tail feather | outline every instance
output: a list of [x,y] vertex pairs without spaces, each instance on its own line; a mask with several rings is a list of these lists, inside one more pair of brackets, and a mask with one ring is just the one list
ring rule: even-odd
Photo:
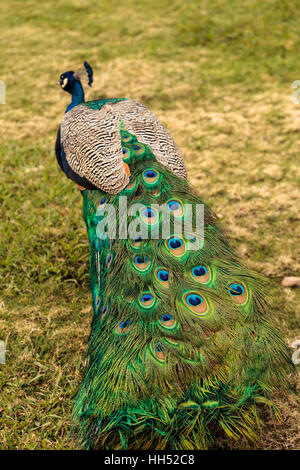
[[[287,347],[270,319],[267,298],[268,286],[260,276],[244,267],[229,246],[227,238],[214,215],[185,180],[176,176],[156,161],[149,147],[137,141],[133,135],[122,129],[124,161],[131,166],[132,176],[128,186],[119,195],[109,195],[98,191],[83,191],[84,210],[91,250],[90,276],[94,307],[94,315],[88,349],[89,363],[73,409],[73,429],[84,448],[134,449],[206,449],[219,429],[233,439],[245,438],[254,442],[259,425],[256,403],[266,400],[270,390],[283,380],[290,365]],[[157,238],[131,238],[104,240],[99,237],[105,220],[109,222],[111,215],[106,213],[109,204],[116,209],[117,230],[123,230],[133,218],[122,220],[121,198],[127,196],[128,210],[138,210],[142,229],[156,233]],[[178,222],[183,219],[186,204],[204,204],[204,244],[196,234],[178,234]],[[163,225],[162,216],[155,204],[164,204],[171,221],[171,234],[167,239],[162,238]],[[187,249],[194,243],[198,249]]]

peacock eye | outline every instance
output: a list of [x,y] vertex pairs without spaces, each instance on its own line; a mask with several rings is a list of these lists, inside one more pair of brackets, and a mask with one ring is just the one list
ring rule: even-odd
[[164,270],[160,270],[159,272],[158,270],[158,276],[160,280],[164,282],[168,281],[169,277],[169,275],[168,271]]
[[187,303],[191,306],[196,306],[200,305],[203,301],[202,297],[199,295],[195,294],[191,294],[186,297],[186,299]]
[[113,258],[112,254],[110,254],[107,256],[106,263],[108,269],[109,269],[112,263]]
[[167,248],[171,254],[176,256],[180,256],[184,255],[185,251],[185,246],[184,242],[181,238],[177,237],[173,237],[168,240],[167,239],[166,246]]
[[234,302],[241,305],[246,304],[249,298],[249,292],[246,286],[241,283],[231,283],[227,288],[228,291],[230,295],[231,295]]
[[168,208],[171,210],[169,211],[174,211],[178,209],[180,207],[179,203],[175,201],[172,201],[168,203]]
[[147,207],[143,209],[142,209],[140,213],[140,217],[142,221],[148,225],[153,225],[157,223],[159,216],[159,214],[157,210],[153,208]]
[[196,315],[204,315],[208,313],[209,312],[209,308],[208,304],[204,298],[196,292],[189,292],[185,294],[183,299],[185,304],[189,309],[192,312]]
[[175,319],[171,314],[165,313],[161,315],[158,321],[159,324],[165,328],[170,329],[172,329],[176,327],[177,323]]
[[155,212],[151,209],[149,208],[147,208],[143,210],[143,216],[146,218],[151,218],[155,216]]
[[174,318],[169,314],[165,314],[161,316],[160,319],[162,322],[166,322],[171,320]]
[[237,296],[242,295],[245,291],[243,285],[239,284],[230,284],[229,288],[228,289],[229,293],[233,296]]
[[128,319],[126,320],[122,320],[119,324],[117,328],[117,330],[119,334],[124,334],[128,333],[129,329],[132,324]]
[[155,297],[149,292],[144,292],[139,298],[139,302],[142,307],[147,309],[153,307],[156,301]]
[[207,268],[205,266],[201,265],[199,266],[198,266],[192,269],[192,272],[195,277],[197,277],[204,276],[207,272]]
[[182,217],[183,215],[183,206],[180,200],[169,200],[167,204],[168,209],[172,214],[173,216],[178,217]]
[[170,248],[171,249],[176,249],[181,247],[183,243],[182,240],[181,240],[177,238],[174,238],[169,240],[168,245]]
[[211,272],[209,268],[203,265],[199,265],[194,267],[193,267],[190,272],[192,278],[198,282],[203,283],[208,283],[211,279]]
[[108,309],[107,305],[104,305],[104,306],[101,312],[101,319],[102,319],[107,315]]
[[158,185],[158,184],[160,180],[160,174],[155,170],[151,168],[149,168],[143,172],[142,177],[145,183],[152,188],[153,188]]
[[160,343],[157,342],[157,343],[151,345],[150,348],[151,352],[155,359],[159,361],[160,362],[164,362],[165,360],[164,348],[163,347]]
[[144,174],[146,178],[154,178],[158,175],[157,174],[156,172],[151,170],[147,170]]
[[146,294],[142,296],[141,299],[142,302],[148,302],[152,300],[153,298],[154,297],[150,294]]
[[167,288],[169,287],[169,271],[165,269],[159,268],[155,270],[155,277],[158,282],[162,287]]
[[138,255],[136,256],[135,256],[133,261],[133,265],[138,272],[144,272],[150,269],[151,265],[151,261],[148,255]]
[[146,255],[145,257],[140,256],[136,256],[135,259],[135,263],[137,264],[141,264],[148,263],[149,259],[150,258]]

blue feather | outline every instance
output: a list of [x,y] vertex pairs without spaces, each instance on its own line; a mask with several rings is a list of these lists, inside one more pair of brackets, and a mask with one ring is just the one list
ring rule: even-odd
[[85,68],[87,72],[89,81],[88,80],[88,84],[91,88],[93,81],[93,72],[92,68],[88,63],[86,60],[84,63]]

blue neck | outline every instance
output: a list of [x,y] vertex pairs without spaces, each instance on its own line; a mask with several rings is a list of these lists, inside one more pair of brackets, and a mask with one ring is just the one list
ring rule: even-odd
[[67,112],[74,107],[80,103],[84,102],[85,101],[84,92],[81,84],[78,80],[74,80],[74,83],[71,92],[72,96],[72,100],[68,107],[67,106],[66,112]]

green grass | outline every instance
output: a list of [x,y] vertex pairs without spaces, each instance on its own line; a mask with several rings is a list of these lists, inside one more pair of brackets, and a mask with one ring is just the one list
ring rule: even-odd
[[[299,248],[299,147],[300,105],[293,105],[291,83],[300,77],[300,58],[299,11],[292,0],[268,1],[215,0],[211,1],[124,0],[44,2],[15,0],[2,5],[0,31],[2,50],[0,77],[7,86],[6,105],[0,105],[0,122],[2,137],[0,153],[0,200],[1,204],[0,269],[0,339],[7,342],[7,363],[0,366],[0,449],[66,449],[74,446],[67,438],[72,398],[80,382],[91,317],[91,304],[88,286],[88,246],[79,192],[59,171],[53,151],[57,127],[70,98],[55,85],[61,72],[78,67],[87,59],[94,67],[95,81],[86,98],[128,96],[144,103],[164,122],[184,154],[191,182],[222,219],[231,234],[233,244],[246,263],[275,281],[272,293],[274,313],[288,342],[300,338],[300,289],[280,289],[283,276],[300,274]],[[299,448],[299,418],[294,397],[284,397],[284,422],[278,425],[267,417],[261,448]]]

